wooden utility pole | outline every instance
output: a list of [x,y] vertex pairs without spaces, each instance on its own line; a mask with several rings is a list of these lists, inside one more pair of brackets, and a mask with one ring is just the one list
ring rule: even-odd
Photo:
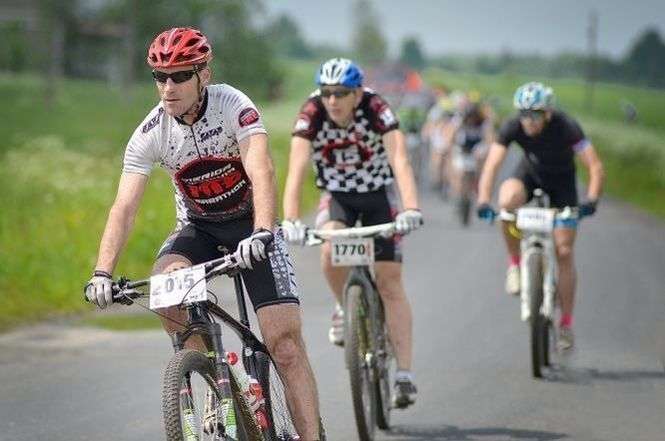
[[598,15],[597,11],[593,10],[589,13],[587,32],[587,46],[588,50],[587,71],[587,76],[586,99],[587,109],[590,113],[593,112],[594,106],[594,92],[597,73],[596,70],[597,48],[598,28]]

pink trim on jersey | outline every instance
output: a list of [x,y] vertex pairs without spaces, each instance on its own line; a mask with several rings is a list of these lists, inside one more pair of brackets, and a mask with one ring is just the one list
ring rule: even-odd
[[579,153],[586,149],[587,147],[591,145],[591,141],[585,138],[584,138],[572,146],[572,148],[574,152]]

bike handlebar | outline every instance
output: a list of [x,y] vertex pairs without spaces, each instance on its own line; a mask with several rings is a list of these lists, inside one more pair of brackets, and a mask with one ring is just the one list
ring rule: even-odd
[[[131,304],[133,299],[137,299],[146,295],[146,293],[138,289],[146,286],[150,284],[150,278],[133,281],[121,276],[117,281],[113,282],[112,287],[113,296],[112,299],[113,303]],[[238,258],[233,254],[229,254],[217,259],[211,260],[202,264],[205,269],[205,275],[206,279],[226,274],[233,275],[239,269]],[[90,302],[87,298],[84,292],[84,298],[86,302]]]
[[370,226],[354,227],[338,229],[306,229],[306,239],[305,244],[309,246],[319,245],[326,240],[334,238],[357,238],[380,237],[389,237],[396,233],[396,226],[394,221],[389,223],[379,224]]
[[[581,220],[584,216],[581,215],[577,207],[571,207],[567,206],[561,209],[549,208],[544,208],[550,210],[556,210],[555,216],[555,220]],[[498,215],[498,219],[505,221],[512,222],[516,221],[517,217],[517,210],[509,210],[501,209]]]

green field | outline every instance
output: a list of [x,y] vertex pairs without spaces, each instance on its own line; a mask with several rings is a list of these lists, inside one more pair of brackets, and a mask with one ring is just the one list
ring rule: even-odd
[[[156,97],[151,84],[138,85],[128,94],[101,82],[65,81],[60,84],[57,98],[48,109],[44,104],[44,85],[38,77],[0,76],[0,94],[6,104],[0,108],[0,183],[5,190],[0,195],[0,329],[56,314],[90,310],[83,302],[81,289],[94,266],[100,237],[118,180],[125,143],[136,126],[155,103]],[[558,81],[553,84],[563,107],[582,121],[606,163],[609,193],[640,205],[665,217],[665,148],[662,141],[665,136],[665,96],[663,92],[609,85],[598,85],[596,112],[585,111],[583,85],[574,81]],[[166,174],[158,169],[153,175],[135,226],[116,273],[136,277],[147,276],[157,248],[175,223],[171,185]],[[290,129],[300,104],[313,88],[314,63],[290,64],[283,101],[276,103],[258,103],[267,123],[281,191],[285,174]],[[452,87],[473,88],[498,98],[499,112],[508,113],[512,92],[525,78],[468,76],[430,70],[428,78],[441,78]],[[640,111],[640,121],[632,126],[622,122],[619,103],[626,99],[634,103]],[[312,185],[305,201],[310,208],[317,197]]]

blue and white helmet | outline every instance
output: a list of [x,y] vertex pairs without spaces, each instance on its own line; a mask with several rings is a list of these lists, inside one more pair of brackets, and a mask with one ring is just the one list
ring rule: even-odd
[[513,101],[514,107],[519,110],[546,110],[552,108],[554,104],[554,94],[552,88],[544,86],[542,83],[536,82],[531,82],[521,86],[516,90]]
[[362,86],[363,80],[363,72],[358,66],[349,59],[341,58],[333,58],[321,64],[317,73],[316,82],[319,86],[328,85],[342,85],[346,87],[353,88]]

